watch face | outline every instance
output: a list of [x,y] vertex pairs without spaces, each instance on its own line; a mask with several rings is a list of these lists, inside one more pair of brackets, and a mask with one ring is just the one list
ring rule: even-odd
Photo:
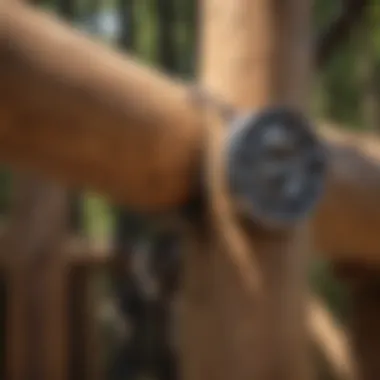
[[319,198],[323,187],[326,169],[326,152],[306,120],[299,113],[286,109],[270,109],[261,113],[248,115],[237,119],[233,122],[231,134],[227,143],[227,163],[228,177],[232,194],[239,204],[243,204],[245,213],[259,223],[264,225],[281,227],[297,221],[306,216],[311,210]]

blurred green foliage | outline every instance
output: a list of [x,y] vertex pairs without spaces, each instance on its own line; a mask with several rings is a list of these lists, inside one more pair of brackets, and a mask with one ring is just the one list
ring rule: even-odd
[[[367,97],[365,92],[370,89],[374,91],[380,87],[379,77],[380,69],[380,3],[376,0],[371,0],[362,21],[352,30],[345,42],[336,47],[336,51],[321,71],[316,73],[315,82],[315,109],[318,116],[337,122],[348,128],[363,129],[367,128],[376,129],[379,127],[372,125],[367,125],[367,118],[363,113],[365,108],[363,103]],[[316,32],[324,29],[340,13],[341,1],[321,0],[315,2],[315,26]],[[371,68],[363,75],[363,66]],[[368,82],[372,86],[367,86]]]

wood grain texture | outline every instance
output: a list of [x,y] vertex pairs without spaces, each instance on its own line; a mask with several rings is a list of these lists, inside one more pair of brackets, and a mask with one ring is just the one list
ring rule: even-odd
[[66,192],[58,186],[25,175],[17,177],[14,183],[14,205],[9,225],[2,239],[2,253],[8,256],[6,272],[8,294],[6,339],[6,378],[11,380],[48,379],[67,380],[67,338],[68,334],[65,315],[67,298],[66,287],[66,263],[61,254],[61,244],[65,237],[67,214]]
[[[235,235],[235,239],[245,238],[260,275],[259,287],[252,289],[243,276],[231,263],[230,257],[234,255],[237,246],[225,240],[231,225],[220,226],[219,219],[227,218],[228,208],[216,214],[216,209],[222,204],[216,188],[208,193],[209,215],[203,224],[194,226],[191,251],[186,255],[184,270],[184,303],[182,333],[182,374],[184,380],[220,380],[237,379],[278,380],[311,379],[311,373],[306,346],[304,295],[306,284],[306,271],[309,251],[307,226],[299,226],[280,235],[267,232],[260,232],[252,226],[235,221],[241,235]],[[245,0],[204,0],[202,4],[200,78],[203,85],[215,94],[242,110],[271,105],[288,104],[304,108],[309,85],[310,63],[310,51],[309,28],[311,1]],[[215,139],[221,141],[219,152],[223,147],[222,129],[216,123],[207,126],[212,128],[208,143],[214,143]],[[215,158],[214,165],[208,170],[221,171],[225,170],[220,161]],[[221,181],[219,191],[224,192]],[[211,152],[218,155],[218,148]],[[210,176],[210,181],[215,180],[216,176]]]

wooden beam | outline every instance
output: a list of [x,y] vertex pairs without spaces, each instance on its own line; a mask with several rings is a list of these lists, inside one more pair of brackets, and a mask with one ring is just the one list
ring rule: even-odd
[[89,263],[87,265],[78,267],[71,267],[70,273],[68,273],[69,293],[69,313],[64,316],[69,319],[70,330],[69,331],[70,338],[69,353],[69,363],[68,378],[71,380],[98,380],[105,379],[104,359],[101,335],[99,332],[98,309],[98,304],[95,297],[99,295],[96,289],[96,281],[95,274],[99,268]]
[[323,255],[327,258],[336,261],[360,262],[365,265],[380,265],[380,242],[377,235],[380,227],[380,145],[378,137],[369,134],[364,136],[354,132],[350,132],[324,125],[319,130],[328,142],[331,163],[330,178],[324,196],[313,219],[313,232],[318,253]]
[[[121,203],[133,205],[140,210],[155,210],[173,207],[188,199],[197,169],[203,136],[199,114],[189,101],[188,88],[178,81],[172,81],[160,74],[89,40],[56,20],[51,16],[24,6],[2,2],[0,8],[0,160],[10,164],[13,169],[22,168],[46,175],[72,186],[91,188],[108,195]],[[324,199],[316,214],[314,230],[318,250],[323,250],[331,258],[351,258],[380,265],[380,240],[376,237],[380,226],[380,200],[378,196],[380,187],[380,140],[372,136],[362,138],[344,131],[338,132],[328,127],[319,129],[331,150],[332,164],[331,180]],[[234,103],[234,99],[225,93],[226,100]]]
[[58,248],[64,236],[66,212],[65,191],[55,185],[48,184],[25,176],[15,181],[15,204],[8,229],[4,235],[2,249],[8,257],[8,266],[6,272],[8,295],[6,341],[6,378],[17,380],[36,378],[43,380],[53,378],[61,380],[67,379],[66,369],[67,365],[67,331],[64,319],[67,293],[65,277],[67,267],[63,257],[59,255]]
[[[218,205],[220,187],[209,194],[211,218],[206,218],[204,224],[198,222],[194,229],[192,250],[186,255],[184,266],[184,302],[182,334],[182,375],[184,380],[227,380],[231,379],[242,380],[309,379],[310,372],[306,341],[304,297],[308,251],[306,226],[299,226],[282,234],[260,233],[251,226],[235,225],[239,233],[239,238],[246,238],[249,258],[257,262],[260,277],[259,288],[247,287],[242,275],[232,264],[229,256],[237,252],[237,247],[224,240],[230,231],[228,226],[220,226],[219,221],[229,217]],[[303,108],[308,97],[310,62],[310,23],[311,1],[275,0],[206,0],[201,3],[201,28],[202,36],[200,74],[203,85],[218,97],[226,100],[240,110],[253,109],[281,103]],[[226,128],[215,120],[208,143],[213,145]],[[224,146],[220,145],[219,150],[210,153],[217,155]],[[210,170],[224,170],[215,165]]]

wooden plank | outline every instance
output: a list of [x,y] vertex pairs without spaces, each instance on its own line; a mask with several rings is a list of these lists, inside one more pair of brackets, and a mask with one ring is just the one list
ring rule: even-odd
[[55,186],[25,176],[16,178],[14,208],[9,229],[4,237],[4,245],[3,250],[12,257],[9,261],[6,274],[8,281],[8,317],[9,329],[7,329],[7,378],[28,380],[37,378],[42,380],[53,378],[59,380],[67,379],[65,374],[67,346],[65,342],[67,334],[63,317],[66,299],[65,288],[65,282],[63,272],[65,266],[57,262],[56,252],[63,237],[66,204],[63,190]]
[[69,379],[74,380],[99,380],[104,379],[105,371],[102,352],[105,348],[101,346],[97,313],[96,292],[94,278],[97,269],[91,265],[74,268],[70,271],[70,332],[71,336],[70,351],[70,372]]
[[105,380],[105,371],[106,367],[104,361],[106,349],[101,339],[100,330],[98,302],[99,298],[99,290],[96,281],[97,270],[95,268],[87,267],[85,275],[86,281],[85,294],[84,313],[86,320],[85,339],[86,337],[85,358],[85,369],[86,375],[85,379],[92,380]]
[[84,338],[85,336],[85,318],[83,318],[83,311],[85,307],[83,304],[83,300],[85,295],[85,283],[83,274],[84,268],[71,268],[69,276],[69,315],[70,335],[69,352],[70,356],[69,363],[69,378],[73,380],[80,380],[85,379],[85,347],[86,343]]
[[28,370],[27,355],[26,346],[27,348],[27,335],[25,318],[27,314],[26,310],[27,306],[25,289],[27,289],[26,272],[23,267],[19,266],[6,273],[5,277],[7,285],[6,300],[7,298],[5,325],[6,323],[5,342],[5,375],[8,380],[20,380],[27,379]]
[[41,300],[41,306],[40,313],[44,313],[45,318],[41,318],[44,324],[40,327],[44,331],[43,354],[43,379],[53,379],[66,380],[70,379],[68,372],[68,341],[69,337],[68,324],[68,297],[67,274],[68,268],[64,258],[57,257],[57,251],[52,250],[50,260],[47,261],[42,283],[43,289],[40,294]]
[[380,179],[378,165],[380,148],[377,137],[373,134],[364,135],[335,128],[330,128],[327,123],[319,129],[329,143],[330,163],[330,176],[323,199],[316,211],[312,223],[313,233],[318,253],[331,260],[338,261],[357,261],[365,265],[380,265],[380,241],[377,236],[380,224],[380,212],[379,203]]
[[[302,225],[283,234],[260,233],[250,225],[238,225],[242,236],[249,242],[250,253],[246,253],[256,260],[261,280],[259,289],[255,293],[243,279],[243,275],[232,265],[230,256],[236,248],[225,238],[229,232],[226,226],[218,230],[220,219],[228,218],[227,212],[221,211],[195,229],[192,251],[186,256],[184,272],[184,320],[182,328],[182,375],[185,380],[225,380],[229,379],[246,380],[310,379],[310,369],[306,346],[304,296],[308,258],[307,227]],[[311,1],[277,0],[207,0],[202,2],[202,37],[200,74],[203,85],[218,97],[225,99],[241,111],[281,103],[304,108],[308,97],[310,62],[310,24]],[[211,212],[219,209],[217,189],[209,195]],[[215,129],[209,144],[223,132]],[[213,170],[223,170],[215,166]]]

